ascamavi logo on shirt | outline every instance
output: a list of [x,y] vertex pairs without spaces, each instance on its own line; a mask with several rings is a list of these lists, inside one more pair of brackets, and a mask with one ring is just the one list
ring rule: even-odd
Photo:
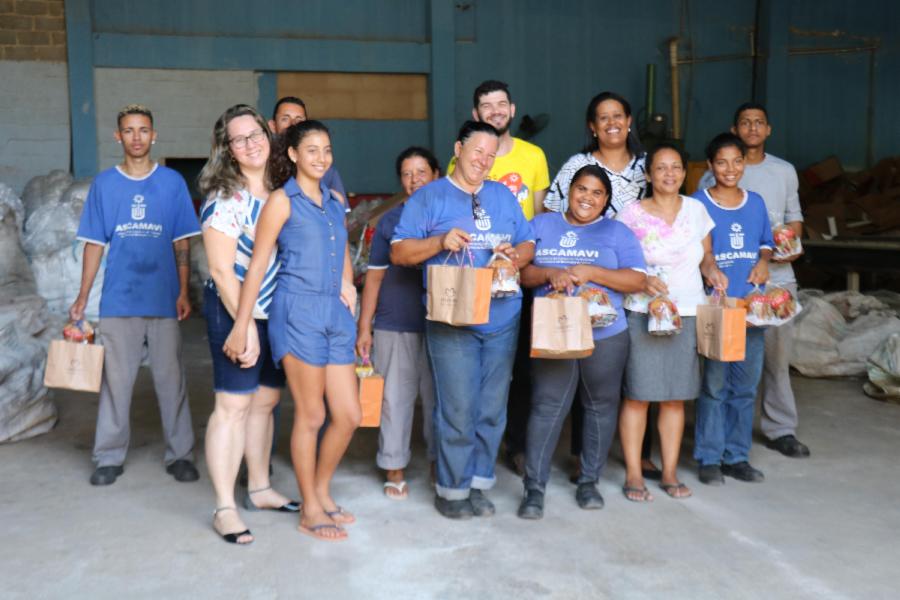
[[143,220],[146,215],[146,207],[144,203],[144,198],[142,195],[138,194],[133,197],[133,202],[131,210],[131,216],[133,220],[138,221]]
[[731,226],[730,240],[732,249],[738,250],[744,248],[744,235],[742,229],[742,225],[739,223],[733,223]]
[[564,248],[571,248],[576,246],[578,239],[577,234],[573,231],[568,231],[561,237],[559,245]]

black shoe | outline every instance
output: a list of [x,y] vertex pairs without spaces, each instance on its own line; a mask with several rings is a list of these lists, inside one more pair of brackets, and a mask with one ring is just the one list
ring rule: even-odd
[[176,481],[183,482],[191,482],[199,480],[199,474],[195,466],[190,460],[184,459],[180,459],[175,461],[166,467],[166,472],[172,475]]
[[575,498],[577,503],[580,508],[588,510],[595,510],[604,508],[604,500],[593,482],[580,483],[576,489]]
[[473,514],[473,508],[469,499],[455,500],[451,500],[445,499],[439,496],[435,496],[435,507],[442,516],[451,519],[463,520],[472,518]]
[[122,475],[124,470],[122,466],[102,466],[96,468],[90,478],[90,483],[95,486],[111,485],[115,482],[118,476]]
[[544,493],[538,490],[533,489],[526,490],[517,512],[518,517],[525,519],[534,520],[543,518]]
[[716,464],[711,465],[700,465],[698,471],[698,475],[700,482],[709,485],[717,486],[725,483],[721,466]]
[[764,479],[764,474],[760,471],[752,467],[747,461],[731,464],[723,464],[721,468],[722,475],[723,474],[745,482],[762,482]]
[[471,504],[474,516],[482,517],[485,516],[493,516],[495,513],[495,506],[484,494],[482,490],[478,489],[471,489],[469,499],[470,504]]
[[797,439],[794,435],[788,434],[766,442],[766,447],[777,451],[786,456],[793,458],[805,458],[810,456],[810,451],[808,447]]

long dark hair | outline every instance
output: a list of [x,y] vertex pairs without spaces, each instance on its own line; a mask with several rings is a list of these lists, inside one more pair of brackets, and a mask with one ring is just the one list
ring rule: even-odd
[[275,145],[270,155],[269,169],[274,189],[283,187],[288,180],[296,174],[296,164],[290,160],[288,152],[289,148],[297,148],[301,141],[309,134],[315,132],[322,132],[330,137],[330,132],[324,124],[316,120],[308,120],[290,126],[284,133],[277,137]]
[[687,171],[687,158],[683,150],[677,146],[669,142],[660,142],[647,153],[645,164],[645,172],[647,185],[644,197],[648,198],[652,197],[653,193],[651,178],[652,166],[656,156],[661,150],[671,150],[676,152],[679,156],[682,162],[683,168]]
[[[582,151],[588,154],[599,149],[599,138],[594,136],[590,126],[595,121],[597,108],[603,101],[612,100],[620,104],[627,117],[632,117],[632,110],[629,102],[622,96],[614,92],[609,91],[605,91],[598,94],[592,98],[588,105],[585,118],[587,142]],[[645,152],[636,133],[633,128],[627,133],[626,145],[630,154],[635,157],[642,155]]]

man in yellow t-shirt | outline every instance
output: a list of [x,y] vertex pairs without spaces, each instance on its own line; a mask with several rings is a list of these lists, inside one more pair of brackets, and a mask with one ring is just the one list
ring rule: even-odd
[[[509,129],[515,114],[515,105],[511,100],[507,84],[499,81],[490,80],[484,82],[476,88],[473,97],[474,107],[472,113],[474,119],[491,125],[500,133],[500,141],[496,157],[489,174],[489,179],[502,183],[510,190],[517,199],[527,219],[531,220],[537,214],[543,211],[543,201],[550,184],[547,161],[541,148],[524,140],[511,136]],[[455,159],[452,159],[447,170],[448,174],[452,173],[455,167]]]

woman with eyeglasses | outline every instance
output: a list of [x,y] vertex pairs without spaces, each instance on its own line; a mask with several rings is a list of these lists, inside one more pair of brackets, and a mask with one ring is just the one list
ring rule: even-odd
[[252,312],[255,323],[247,331],[250,341],[246,351],[233,362],[222,351],[226,338],[233,326],[245,273],[250,262],[259,215],[272,189],[269,165],[271,135],[264,120],[254,108],[238,104],[226,110],[215,123],[210,156],[200,175],[199,190],[206,200],[201,209],[203,240],[211,276],[205,287],[204,308],[213,363],[215,407],[208,424],[206,436],[206,460],[216,495],[216,505],[213,527],[227,542],[241,544],[251,543],[254,538],[241,519],[235,502],[234,489],[241,458],[245,457],[248,469],[248,493],[243,502],[248,510],[263,509],[297,513],[299,505],[272,489],[269,477],[269,459],[272,435],[272,411],[280,396],[285,380],[283,372],[276,368],[272,359],[266,326],[277,268],[274,256],[266,266],[264,291],[255,298]]
[[[617,217],[634,232],[642,246],[649,276],[643,290],[625,297],[631,350],[629,354],[624,381],[624,398],[619,417],[619,432],[626,464],[626,476],[622,491],[627,499],[636,502],[649,502],[654,498],[645,485],[641,467],[641,447],[648,418],[648,408],[651,403],[659,406],[657,425],[661,442],[662,468],[660,487],[670,497],[678,499],[690,497],[692,491],[677,479],[677,469],[684,426],[684,402],[698,397],[700,390],[700,370],[697,351],[695,318],[697,305],[705,303],[703,278],[713,287],[727,288],[727,279],[717,266],[712,251],[710,233],[715,225],[700,200],[680,195],[679,191],[686,174],[686,162],[683,153],[672,144],[662,143],[647,155],[647,166],[650,183],[646,199],[626,207]],[[648,312],[651,299],[665,294],[675,305],[682,319],[681,333],[669,336],[653,336],[648,331]]]
[[629,352],[629,337],[622,301],[623,294],[643,290],[646,279],[643,251],[633,232],[622,223],[602,216],[610,199],[611,183],[605,171],[597,165],[585,165],[574,174],[569,192],[569,204],[565,213],[543,213],[533,220],[536,242],[534,262],[523,269],[522,284],[535,289],[536,298],[552,292],[588,294],[603,291],[616,313],[615,320],[593,329],[594,351],[590,356],[580,359],[531,359],[532,406],[527,428],[525,492],[517,516],[527,519],[542,519],[545,489],[549,479],[551,462],[561,430],[578,388],[584,408],[584,424],[582,430],[581,470],[575,495],[576,502],[581,509],[601,509],[605,502],[596,486],[604,467],[616,428],[623,373]]
[[[455,326],[426,320],[426,342],[435,385],[434,438],[437,463],[436,510],[448,519],[463,519],[494,514],[494,506],[484,494],[495,483],[494,466],[505,424],[506,402],[516,347],[521,301],[521,291],[512,296],[491,299],[488,324],[472,326]],[[448,253],[464,253],[479,267],[485,267],[494,253],[502,253],[520,269],[530,262],[534,251],[532,230],[516,199],[503,184],[486,180],[498,148],[498,132],[489,124],[467,120],[460,129],[454,148],[456,167],[453,174],[421,188],[407,202],[392,240],[391,259],[395,265],[412,266],[424,263],[425,288],[427,284],[427,266],[452,260]]]
[[[279,268],[269,313],[269,334],[274,362],[283,368],[295,405],[294,424],[291,439],[291,455],[303,502],[298,531],[327,542],[347,539],[346,526],[356,521],[355,517],[336,503],[331,494],[331,479],[361,419],[355,363],[355,323],[353,317],[356,301],[345,223],[345,199],[321,182],[333,161],[329,130],[319,121],[308,120],[289,127],[279,139],[279,148],[272,154],[273,184],[281,188],[273,191],[259,218],[254,248],[240,296],[235,324],[225,344],[226,355],[237,359],[247,352],[254,302],[258,295],[266,293],[266,269],[277,247]],[[326,417],[326,401],[330,420],[318,445],[316,440]]]

